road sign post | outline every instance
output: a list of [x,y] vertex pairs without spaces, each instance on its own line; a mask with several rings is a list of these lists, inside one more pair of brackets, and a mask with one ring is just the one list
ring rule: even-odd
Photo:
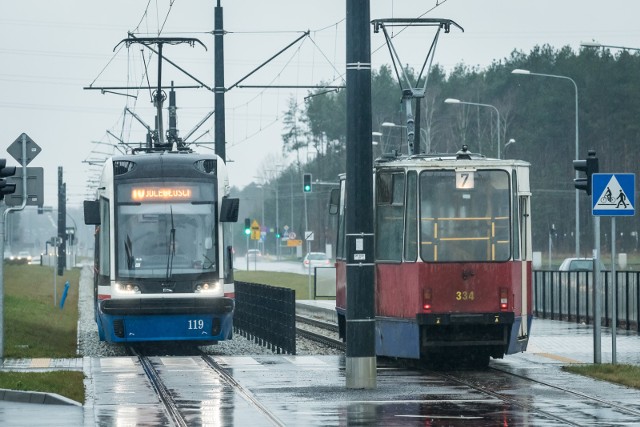
[[[0,249],[4,255],[4,244],[6,219],[9,212],[17,210],[22,210],[26,204],[27,182],[26,165],[38,155],[41,149],[26,133],[23,133],[8,147],[7,152],[13,156],[13,158],[21,164],[23,172],[22,179],[23,201],[21,207],[14,207],[6,208],[4,203],[0,203]],[[3,262],[0,262],[0,360],[3,360],[4,350],[4,276]],[[16,184],[16,188],[20,187]]]
[[[615,217],[620,216],[635,216],[635,174],[629,173],[595,173],[592,180],[592,212],[599,226],[599,216],[611,216],[611,235],[612,283],[612,364],[616,364],[617,360],[616,344],[617,324],[617,276],[615,255],[616,239],[616,230]],[[594,264],[594,274],[600,274],[598,266]],[[599,234],[595,237],[599,239]]]

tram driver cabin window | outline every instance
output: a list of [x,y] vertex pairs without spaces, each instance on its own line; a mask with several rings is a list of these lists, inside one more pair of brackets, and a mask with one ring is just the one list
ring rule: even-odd
[[383,261],[402,261],[403,238],[404,222],[403,224],[404,211],[405,176],[404,172],[385,172],[377,175],[376,182],[376,260]]
[[472,170],[468,171],[441,170],[439,171],[423,171],[420,175],[419,185],[420,201],[420,253],[423,261],[436,262],[505,261],[510,258],[510,198],[509,175],[505,170]]

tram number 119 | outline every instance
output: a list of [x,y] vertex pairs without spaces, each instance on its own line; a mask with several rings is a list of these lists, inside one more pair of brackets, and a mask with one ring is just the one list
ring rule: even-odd
[[192,320],[188,320],[188,329],[191,330],[202,330],[204,327],[204,320],[200,319],[196,319]]

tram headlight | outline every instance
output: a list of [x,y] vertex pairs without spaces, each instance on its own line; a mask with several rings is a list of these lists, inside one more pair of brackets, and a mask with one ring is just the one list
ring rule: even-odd
[[219,280],[214,282],[203,282],[196,284],[194,291],[196,293],[218,294],[222,294],[223,285]]
[[140,288],[137,285],[128,283],[115,283],[115,288],[118,293],[129,294],[140,294],[141,292]]

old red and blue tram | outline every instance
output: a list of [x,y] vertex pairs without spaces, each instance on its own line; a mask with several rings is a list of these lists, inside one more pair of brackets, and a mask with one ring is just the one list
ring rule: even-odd
[[[531,260],[532,256],[530,207],[529,164],[523,161],[493,159],[469,153],[465,147],[455,155],[403,155],[377,159],[374,166],[376,355],[434,361],[455,359],[464,355],[482,366],[491,359],[526,350],[532,319]],[[342,177],[338,209],[337,274],[336,304],[341,337],[345,337],[346,285],[345,211],[359,207],[349,206]]]

